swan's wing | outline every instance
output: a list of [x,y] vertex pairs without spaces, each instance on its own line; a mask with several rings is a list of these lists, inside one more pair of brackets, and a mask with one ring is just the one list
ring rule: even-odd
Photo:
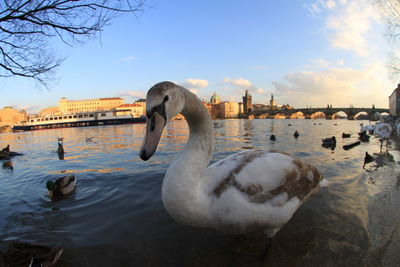
[[271,201],[279,201],[282,197],[286,200],[296,196],[301,202],[317,187],[322,178],[322,176],[316,168],[311,165],[282,152],[262,150],[249,150],[235,154],[208,167],[205,174],[209,177],[209,186],[208,191],[213,197],[218,198],[222,197],[225,193],[232,190],[238,193],[249,202],[258,203],[263,203]]

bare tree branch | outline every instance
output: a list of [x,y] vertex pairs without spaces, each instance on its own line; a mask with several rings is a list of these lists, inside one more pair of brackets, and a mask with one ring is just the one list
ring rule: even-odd
[[[387,38],[394,43],[398,42],[400,35],[400,0],[374,0],[382,12],[386,21],[388,32],[386,35]],[[396,80],[400,74],[400,59],[398,53],[391,53],[389,56],[388,69],[390,78]]]
[[6,77],[17,76],[34,79],[47,88],[47,82],[57,67],[62,63],[63,59],[54,57],[49,42],[51,38],[58,38],[70,46],[84,43],[91,38],[96,37],[109,22],[118,15],[128,13],[135,14],[143,9],[145,0],[24,0],[0,0],[0,77]]

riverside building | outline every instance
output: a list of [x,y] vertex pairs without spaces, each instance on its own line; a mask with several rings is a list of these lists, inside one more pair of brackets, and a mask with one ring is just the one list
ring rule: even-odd
[[69,100],[64,97],[59,100],[58,107],[59,111],[63,114],[80,113],[88,112],[105,111],[112,110],[124,104],[124,100],[120,97],[104,98],[95,99],[79,100]]

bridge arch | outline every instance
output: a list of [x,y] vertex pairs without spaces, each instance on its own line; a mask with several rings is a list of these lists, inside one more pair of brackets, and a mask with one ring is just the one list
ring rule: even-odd
[[348,114],[345,112],[343,111],[339,111],[333,114],[332,115],[332,119],[348,119]]
[[325,113],[321,111],[318,111],[313,113],[310,116],[311,119],[324,119],[326,118],[326,114]]
[[276,119],[286,119],[286,115],[283,113],[278,113],[274,115],[273,118]]
[[305,117],[304,113],[300,111],[296,111],[298,112],[295,112],[291,114],[290,114],[289,118],[292,119],[304,119]]
[[369,120],[370,118],[369,114],[365,111],[361,111],[357,113],[354,116],[354,120]]

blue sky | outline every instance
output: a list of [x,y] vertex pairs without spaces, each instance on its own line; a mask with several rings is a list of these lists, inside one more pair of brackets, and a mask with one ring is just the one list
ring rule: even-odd
[[387,69],[388,53],[394,49],[384,37],[385,27],[377,8],[369,4],[368,0],[293,0],[271,1],[260,0],[248,1],[229,0],[213,1],[162,1],[148,0],[146,10],[136,16],[122,16],[115,19],[102,33],[100,38],[72,48],[55,41],[53,48],[56,54],[67,58],[57,70],[56,77],[49,90],[37,87],[34,82],[20,78],[0,79],[0,107],[11,106],[25,109],[29,112],[36,112],[45,107],[57,105],[58,98],[81,99],[121,96],[127,104],[145,96],[148,89],[157,82],[168,80],[181,84],[194,92],[202,99],[209,99],[215,90],[223,100],[240,101],[245,89],[250,91],[256,103],[267,103],[272,92],[279,104],[289,104],[296,107],[333,105],[347,107],[351,104],[357,107],[369,107],[373,104],[378,107],[388,107],[388,96],[396,86],[396,82],[388,79]]

